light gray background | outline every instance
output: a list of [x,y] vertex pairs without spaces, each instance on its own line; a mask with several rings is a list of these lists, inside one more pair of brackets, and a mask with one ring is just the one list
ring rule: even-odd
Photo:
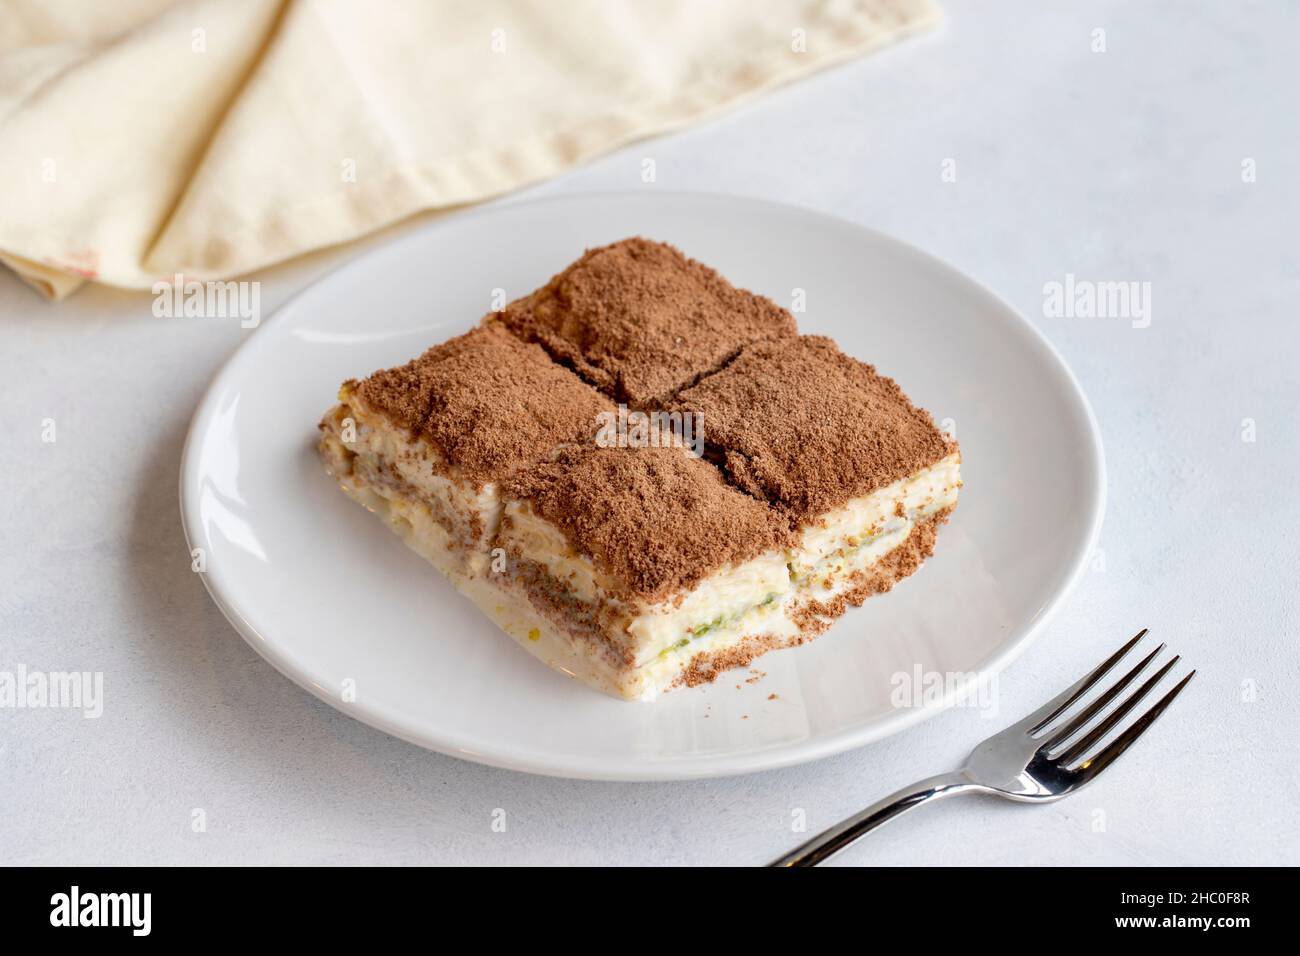
[[[1162,724],[1090,791],[1046,808],[969,799],[932,807],[877,834],[840,859],[851,864],[1048,863],[1300,863],[1300,778],[1296,769],[1300,354],[1297,260],[1300,29],[1294,4],[950,3],[941,31],[778,91],[713,123],[621,151],[515,198],[594,190],[674,188],[746,193],[828,211],[894,234],[955,264],[1016,305],[1050,337],[1077,374],[1101,421],[1110,473],[1102,558],[1038,642],[1003,675],[1001,707],[1008,718],[1029,709],[1145,624],[1201,671]],[[489,863],[746,864],[764,861],[793,845],[792,810],[802,807],[813,830],[916,778],[955,766],[990,724],[958,709],[866,749],[794,769],[718,781],[655,785],[569,782],[495,770],[419,750],[351,720],[279,677],[226,623],[191,570],[175,501],[181,443],[194,406],[217,367],[250,335],[233,320],[154,319],[149,296],[89,287],[61,305],[45,304],[9,273],[0,274],[0,364],[5,442],[0,474],[0,668],[104,671],[106,708],[98,721],[63,711],[0,710],[0,863]],[[1064,276],[1152,283],[1153,323],[1043,317],[1043,286]],[[386,239],[386,235],[259,274],[264,315],[323,271]],[[640,183],[642,158],[657,160],[658,184]],[[57,443],[40,442],[43,418],[57,419]],[[191,832],[192,809],[206,811],[207,833]],[[491,831],[493,809],[507,810],[507,832]],[[940,181],[945,158],[956,160],[957,182]],[[1257,182],[1242,182],[1243,159],[1256,161]],[[1106,52],[1092,53],[1093,29],[1105,29]],[[1255,420],[1257,441],[1242,441],[1243,419]]]

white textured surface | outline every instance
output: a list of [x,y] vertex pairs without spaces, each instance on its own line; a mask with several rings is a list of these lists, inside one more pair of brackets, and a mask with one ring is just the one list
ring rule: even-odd
[[[917,812],[842,857],[844,863],[1300,863],[1300,775],[1295,771],[1300,501],[1293,488],[1300,457],[1300,303],[1296,13],[1289,5],[1063,4],[950,2],[942,31],[772,95],[704,127],[627,149],[528,194],[605,189],[684,188],[749,193],[834,212],[916,243],[977,277],[1036,321],[1066,357],[1092,400],[1106,440],[1110,485],[1103,563],[1000,684],[1003,715],[1027,711],[1139,626],[1150,625],[1202,673],[1153,733],[1088,792],[1046,808],[963,800]],[[106,704],[97,721],[67,711],[0,709],[0,862],[752,863],[787,850],[797,807],[815,831],[898,785],[955,765],[990,726],[969,710],[953,710],[888,741],[816,764],[744,778],[684,784],[596,784],[527,777],[424,752],[352,721],[278,677],[228,626],[189,567],[175,499],[180,446],[193,407],[215,369],[248,333],[233,320],[154,319],[148,297],[91,288],[58,307],[44,304],[7,273],[0,277],[0,360],[6,445],[0,461],[0,668],[104,671]],[[1154,321],[1143,330],[1122,319],[1043,318],[1042,286],[1069,273],[1088,279],[1150,281]],[[264,315],[318,273],[360,251],[355,246],[261,274]],[[656,159],[658,186],[640,183],[642,158]],[[57,442],[40,442],[44,418],[57,420]],[[1242,183],[1241,161],[1255,159],[1259,181]],[[957,182],[940,181],[943,159],[956,159]],[[1105,29],[1107,53],[1090,52],[1094,28]],[[1256,421],[1257,441],[1241,441],[1242,419]],[[191,831],[193,809],[206,812],[207,832]],[[506,832],[493,832],[495,810],[505,810]]]

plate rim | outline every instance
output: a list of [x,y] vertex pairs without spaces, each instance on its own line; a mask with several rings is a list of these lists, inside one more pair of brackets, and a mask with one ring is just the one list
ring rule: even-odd
[[710,201],[770,207],[862,233],[875,241],[887,243],[967,283],[976,293],[1015,318],[1023,332],[1042,351],[1082,411],[1094,460],[1092,506],[1086,535],[1074,551],[1065,580],[1017,638],[1003,643],[964,678],[952,683],[941,698],[918,707],[900,709],[889,716],[812,739],[744,753],[673,758],[660,764],[625,758],[615,765],[574,754],[546,761],[508,753],[509,747],[495,753],[469,749],[451,735],[413,732],[378,705],[346,703],[330,695],[256,629],[231,600],[213,567],[200,575],[214,603],[245,642],[284,677],[347,716],[420,748],[498,768],[567,779],[642,782],[717,778],[780,769],[819,760],[862,747],[905,730],[950,708],[974,683],[1000,673],[1015,661],[1048,625],[1078,585],[1099,539],[1106,509],[1108,485],[1103,441],[1094,410],[1072,369],[1046,335],[1021,312],[979,280],[925,250],[885,232],[815,209],[744,194],[688,190],[657,190],[652,194],[637,191],[593,190],[496,203],[436,219],[333,266],[292,294],[221,364],[198,401],[186,433],[179,468],[178,493],[183,533],[190,552],[205,540],[194,533],[202,527],[196,499],[186,491],[195,485],[199,443],[216,410],[217,400],[244,361],[249,361],[262,328],[285,322],[306,296],[341,272],[433,231],[454,230],[469,221],[509,214],[522,207],[609,200],[655,203],[663,200]]

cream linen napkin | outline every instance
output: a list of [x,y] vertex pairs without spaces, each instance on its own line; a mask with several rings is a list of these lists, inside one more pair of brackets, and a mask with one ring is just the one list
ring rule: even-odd
[[938,20],[928,0],[267,0],[0,0],[0,259],[49,297],[62,298],[86,280],[142,289],[181,272],[188,279],[226,278],[375,230],[418,211],[477,201],[537,181],[634,139],[682,126],[771,87],[883,45]]

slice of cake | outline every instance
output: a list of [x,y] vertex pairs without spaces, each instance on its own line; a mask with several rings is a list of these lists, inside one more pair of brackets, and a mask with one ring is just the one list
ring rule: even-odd
[[550,459],[522,471],[505,487],[505,513],[497,540],[509,557],[498,583],[531,609],[533,620],[515,610],[514,636],[549,662],[623,697],[645,699],[674,684],[710,680],[720,670],[745,664],[764,651],[799,639],[784,612],[791,589],[787,548],[792,540],[786,518],[771,506],[729,486],[714,466],[673,447],[603,448],[590,443],[562,448]]
[[915,571],[932,552],[937,528],[955,505],[961,485],[959,448],[935,427],[929,414],[913,405],[892,379],[878,375],[873,367],[843,354],[829,337],[802,336],[797,339],[751,345],[723,370],[680,393],[674,405],[704,418],[707,454],[737,487],[787,513],[796,534],[789,561],[793,589],[792,611],[805,631],[816,632],[844,611]]
[[649,699],[668,687],[703,683],[772,649],[801,643],[819,633],[844,610],[912,573],[933,550],[936,531],[955,505],[961,484],[959,451],[890,379],[841,352],[829,338],[797,335],[792,316],[769,300],[735,288],[711,270],[664,244],[633,238],[589,252],[538,291],[405,365],[344,383],[337,404],[321,423],[320,453],[346,492],[373,510],[521,645],[551,666],[620,698]]
[[524,343],[491,322],[430,349],[410,363],[342,384],[338,404],[321,421],[320,449],[328,468],[348,494],[381,516],[410,546],[450,577],[480,575],[490,559],[489,543],[498,526],[501,509],[499,486],[519,469],[541,459],[560,443],[589,440],[597,428],[597,416],[614,405],[569,371],[555,364],[538,345]]
[[734,287],[718,273],[666,244],[635,238],[590,250],[534,293],[508,304],[500,320],[519,337],[540,343],[556,361],[568,367],[618,401],[639,408],[660,407],[683,388],[721,367],[747,344],[768,339],[791,338],[798,334],[792,315],[771,300]]

